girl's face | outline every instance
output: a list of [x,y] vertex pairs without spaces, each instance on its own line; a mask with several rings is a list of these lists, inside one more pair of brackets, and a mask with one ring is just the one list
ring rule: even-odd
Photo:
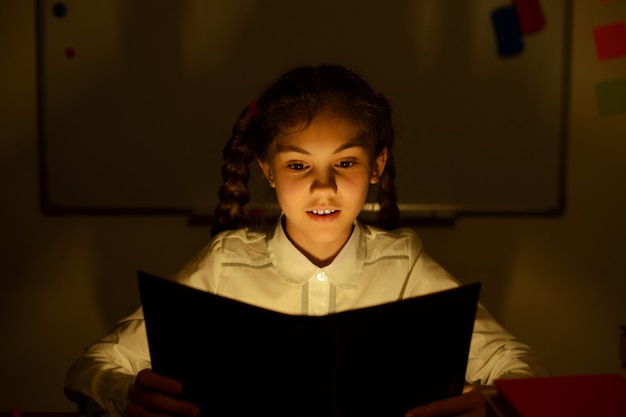
[[285,216],[287,233],[292,242],[317,265],[322,266],[331,262],[350,236],[353,223],[366,201],[369,185],[377,182],[384,169],[387,153],[386,149],[374,160],[369,139],[365,137],[356,122],[339,114],[324,110],[317,114],[311,123],[304,129],[293,129],[291,133],[277,138],[274,156],[269,162],[259,162],[264,173],[276,191],[278,202]]

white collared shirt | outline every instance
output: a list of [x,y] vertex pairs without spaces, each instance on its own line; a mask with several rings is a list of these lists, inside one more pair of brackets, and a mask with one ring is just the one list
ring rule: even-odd
[[[409,229],[386,231],[356,223],[351,237],[331,264],[322,268],[316,266],[291,243],[279,223],[271,234],[253,232],[246,229],[223,232],[215,238],[178,273],[177,280],[196,288],[265,308],[289,314],[321,315],[384,303],[448,289],[460,285],[457,281],[423,251],[421,242],[415,232]],[[66,393],[87,395],[114,415],[122,414],[128,400],[128,391],[137,372],[151,366],[142,312],[140,308],[136,313],[120,322],[114,332],[89,347],[69,371],[66,380]],[[483,307],[479,305],[468,360],[466,382],[473,384],[492,384],[496,378],[515,376],[541,376],[549,374],[529,347],[521,343],[499,325]]]
[[194,260],[180,274],[179,279],[193,287],[262,307],[290,314],[321,315],[379,304],[455,286],[457,282],[441,269],[441,276],[428,280],[413,280],[417,276],[410,272],[420,258],[419,267],[429,267],[429,258],[421,257],[421,243],[414,232],[407,229],[389,232],[357,224],[350,238],[330,265],[322,268],[315,265],[292,244],[279,223],[272,234],[258,233],[242,229],[221,234]]

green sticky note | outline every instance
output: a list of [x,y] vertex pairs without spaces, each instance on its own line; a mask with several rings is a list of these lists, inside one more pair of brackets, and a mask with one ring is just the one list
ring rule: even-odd
[[622,112],[626,112],[626,78],[621,78],[600,82],[595,85],[599,114],[603,116]]

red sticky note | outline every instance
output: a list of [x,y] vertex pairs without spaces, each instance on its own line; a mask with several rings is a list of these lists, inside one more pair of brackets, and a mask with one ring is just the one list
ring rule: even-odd
[[520,29],[523,34],[527,34],[536,32],[542,29],[545,25],[545,20],[539,0],[514,0],[513,2],[518,14]]
[[617,374],[604,374],[602,375],[588,375],[560,376],[537,378],[508,379],[496,380],[495,384],[505,403],[500,403],[504,410],[513,408],[519,417],[553,417],[557,416],[580,417],[600,416],[605,417],[622,417],[626,415],[626,379]]
[[626,26],[624,22],[618,22],[594,27],[593,32],[596,48],[597,56],[600,61],[622,57],[626,56]]

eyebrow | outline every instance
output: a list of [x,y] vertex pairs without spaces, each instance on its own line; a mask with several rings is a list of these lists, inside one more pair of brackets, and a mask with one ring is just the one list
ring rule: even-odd
[[[336,149],[333,153],[336,154],[348,149],[356,147],[366,148],[364,136],[355,139],[347,142],[342,145]],[[279,144],[276,149],[276,152],[295,152],[307,155],[311,154],[305,149],[295,145],[287,144]]]

